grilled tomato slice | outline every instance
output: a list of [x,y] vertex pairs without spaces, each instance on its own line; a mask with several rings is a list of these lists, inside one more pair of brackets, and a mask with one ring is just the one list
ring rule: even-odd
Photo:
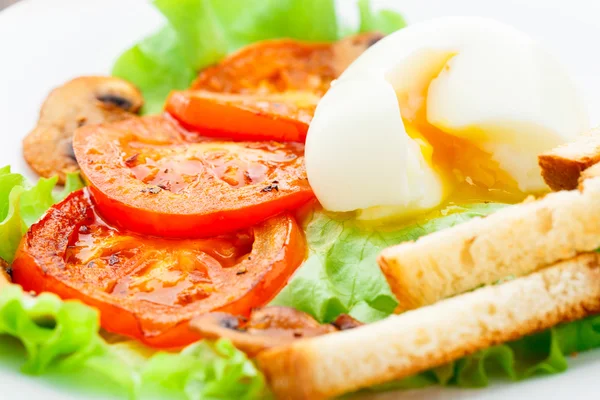
[[97,214],[86,188],[72,194],[60,203],[52,207],[40,221],[32,226],[22,240],[12,267],[14,281],[27,290],[52,292],[66,299],[77,299],[100,310],[102,327],[109,331],[136,338],[151,346],[167,348],[183,346],[199,339],[200,335],[189,328],[189,320],[212,311],[221,311],[237,315],[248,315],[251,309],[265,304],[272,299],[303,260],[306,250],[302,234],[293,217],[281,214],[249,229],[208,239],[177,240],[142,236],[111,227]]
[[209,140],[186,131],[174,121],[160,117],[135,118],[112,124],[82,127],[76,131],[74,138],[74,151],[84,177],[90,184],[90,191],[100,213],[107,221],[134,232],[164,237],[192,238],[219,235],[254,225],[283,211],[295,209],[314,197],[307,179],[303,161],[304,147],[300,143],[260,142],[230,142]]
[[304,141],[317,104],[334,80],[361,54],[370,46],[383,37],[377,33],[363,33],[332,43],[311,43],[288,39],[262,41],[244,48],[226,58],[220,63],[201,72],[189,91],[172,93],[166,104],[166,110],[189,129],[208,136],[230,138],[236,140],[253,140]]
[[193,89],[202,89],[216,92],[248,94],[280,93],[288,91],[309,91],[321,97],[329,88],[331,83],[359,56],[368,48],[384,36],[378,33],[363,33],[348,37],[334,43],[323,43],[305,42],[289,39],[266,40],[244,47],[223,60],[218,64],[202,71],[192,86]]
[[187,128],[207,136],[227,138],[235,140],[268,140],[304,142],[315,110],[320,97],[308,92],[291,92],[256,95],[226,94],[197,90],[171,92],[164,109]]

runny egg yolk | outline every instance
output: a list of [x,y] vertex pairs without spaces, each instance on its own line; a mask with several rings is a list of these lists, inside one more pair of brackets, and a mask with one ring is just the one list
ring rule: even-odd
[[359,220],[376,222],[419,220],[457,208],[447,206],[486,202],[517,203],[530,194],[540,194],[548,190],[541,176],[537,162],[538,155],[575,138],[590,127],[585,105],[574,83],[558,62],[531,38],[515,29],[491,20],[471,17],[450,17],[415,24],[390,35],[373,46],[349,66],[320,101],[310,125],[305,146],[305,162],[308,180],[318,200],[327,211],[353,213]]
[[[442,209],[451,204],[460,204],[480,202],[518,203],[528,196],[520,190],[516,181],[500,167],[491,154],[478,147],[475,141],[451,135],[434,126],[427,121],[427,95],[431,82],[445,69],[449,68],[449,62],[456,54],[440,53],[428,51],[417,56],[425,63],[416,63],[412,65],[427,65],[409,87],[397,92],[397,96],[407,134],[418,143],[426,162],[440,174],[443,180],[446,200],[438,209]],[[467,137],[477,138],[477,131]]]

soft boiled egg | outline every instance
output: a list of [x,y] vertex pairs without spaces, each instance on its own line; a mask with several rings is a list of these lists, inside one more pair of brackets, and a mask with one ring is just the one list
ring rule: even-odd
[[494,201],[519,202],[526,194],[543,192],[547,189],[540,175],[537,159],[539,153],[571,140],[588,129],[589,120],[579,93],[561,66],[532,39],[514,28],[489,19],[469,17],[451,17],[415,24],[390,35],[373,46],[355,61],[332,86],[318,105],[307,136],[305,158],[309,181],[318,199],[325,209],[338,212],[357,211],[362,218],[373,219],[391,215],[411,216],[438,207],[446,202]]

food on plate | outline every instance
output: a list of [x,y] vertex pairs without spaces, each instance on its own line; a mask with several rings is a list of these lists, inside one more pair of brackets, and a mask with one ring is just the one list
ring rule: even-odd
[[549,194],[541,199],[505,208],[483,219],[475,219],[455,227],[439,231],[423,237],[414,242],[407,241],[386,249],[379,256],[379,264],[400,304],[400,310],[408,310],[430,304],[442,299],[468,291],[483,285],[488,285],[510,276],[522,276],[582,253],[600,249],[600,178],[586,181],[581,190],[563,191]]
[[582,172],[600,161],[600,130],[594,129],[579,136],[576,140],[557,147],[541,154],[538,157],[541,173],[546,183],[551,189],[556,191],[563,190],[571,190],[577,188]]
[[600,311],[600,256],[595,253],[582,255],[526,277],[481,289],[369,325],[348,331],[316,337],[265,351],[258,356],[258,361],[278,399],[323,399],[412,375],[438,366],[481,349],[537,332],[563,322],[575,320]]
[[34,171],[43,177],[57,176],[61,184],[65,182],[66,174],[77,170],[77,164],[72,146],[73,133],[78,127],[106,122],[111,122],[129,118],[141,108],[143,101],[141,94],[132,84],[118,78],[97,76],[87,76],[73,79],[62,86],[53,90],[42,105],[37,126],[26,137],[23,142],[23,154],[25,159]]
[[357,211],[360,218],[375,219],[393,215],[412,216],[440,206],[443,202],[483,200],[516,203],[524,198],[523,193],[537,193],[547,190],[539,172],[537,157],[539,153],[574,139],[588,128],[588,118],[582,101],[574,85],[560,65],[529,37],[513,28],[488,19],[450,17],[414,24],[382,39],[357,59],[332,86],[318,106],[308,132],[306,144],[306,167],[310,184],[323,208],[332,211]]
[[199,335],[189,329],[188,323],[194,317],[212,311],[221,311],[239,315],[247,315],[251,309],[268,303],[281,288],[303,260],[305,252],[304,239],[294,219],[288,215],[282,214],[252,228],[225,236],[198,240],[170,240],[154,237],[145,237],[111,228],[97,213],[86,189],[73,193],[66,199],[51,208],[40,221],[32,226],[22,241],[12,266],[13,280],[25,289],[40,293],[46,291],[55,293],[66,299],[75,298],[100,310],[102,326],[105,330],[136,338],[155,347],[176,347],[186,345],[200,339]]
[[253,310],[248,320],[225,313],[209,313],[196,318],[190,323],[191,327],[200,333],[202,338],[211,339],[227,338],[238,348],[250,356],[254,356],[267,349],[284,345],[305,338],[328,334],[333,332],[355,328],[364,324],[347,315],[341,315],[330,324],[321,324],[309,315],[292,308],[272,306]]
[[365,33],[346,38],[334,43],[313,43],[287,39],[264,41],[245,47],[226,58],[217,65],[203,70],[193,84],[191,88],[226,93],[251,94],[282,93],[290,91],[305,91],[322,96],[329,88],[331,82],[335,79],[360,55],[368,48],[381,39],[383,35],[376,33]]
[[[324,399],[390,381],[390,388],[431,385],[484,386],[497,369],[516,381],[540,371],[561,372],[567,367],[566,355],[600,346],[600,223],[600,176],[595,133],[587,133],[589,119],[574,84],[556,61],[527,35],[497,22],[479,18],[441,18],[393,32],[406,24],[398,13],[372,10],[368,0],[359,0],[360,28],[337,24],[334,0],[303,0],[223,6],[220,2],[155,0],[169,24],[121,55],[113,71],[139,87],[115,78],[81,77],[54,91],[43,106],[38,128],[24,141],[27,161],[44,175],[63,174],[64,192],[52,193],[57,178],[42,179],[34,186],[7,167],[0,169],[0,260],[10,262],[0,266],[0,332],[21,339],[28,353],[27,372],[76,369],[96,372],[138,396],[148,383],[171,390],[173,397],[256,399],[268,396],[266,381],[278,398]],[[79,167],[88,187],[65,173]]]
[[304,142],[309,125],[320,97],[310,92],[296,92],[274,93],[256,95],[234,94],[225,94],[194,90],[183,92],[174,92],[169,96],[165,107],[167,111],[187,128],[207,136],[228,138],[238,140],[272,140]]
[[186,131],[174,122],[160,115],[126,120],[118,123],[84,127],[77,130],[74,139],[74,150],[83,175],[90,185],[90,192],[100,213],[110,222],[138,233],[168,237],[206,237],[230,232],[257,224],[284,211],[296,209],[314,197],[307,180],[303,162],[304,147],[301,143],[211,141]]

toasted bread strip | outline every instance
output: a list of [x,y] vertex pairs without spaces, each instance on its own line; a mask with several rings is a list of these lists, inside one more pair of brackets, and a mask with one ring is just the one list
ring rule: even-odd
[[398,312],[419,307],[456,295],[486,284],[491,284],[508,276],[523,276],[562,260],[569,259],[580,253],[587,252],[600,248],[600,177],[585,182],[582,191],[565,191],[552,193],[541,199],[505,208],[483,219],[475,219],[460,225],[425,236],[414,242],[406,242],[386,249],[381,253],[378,262],[400,304]]
[[577,188],[578,182],[582,172],[600,161],[600,127],[580,136],[576,141],[558,147],[548,152],[538,156],[538,161],[541,168],[541,173],[547,185],[554,191],[565,190],[572,190]]
[[481,349],[540,331],[562,322],[575,320],[600,311],[600,254],[590,253],[561,263],[530,276],[483,288],[416,310],[352,330],[301,340],[291,345],[272,349],[259,354],[258,361],[277,397],[283,399],[323,399],[412,375],[446,363]]

